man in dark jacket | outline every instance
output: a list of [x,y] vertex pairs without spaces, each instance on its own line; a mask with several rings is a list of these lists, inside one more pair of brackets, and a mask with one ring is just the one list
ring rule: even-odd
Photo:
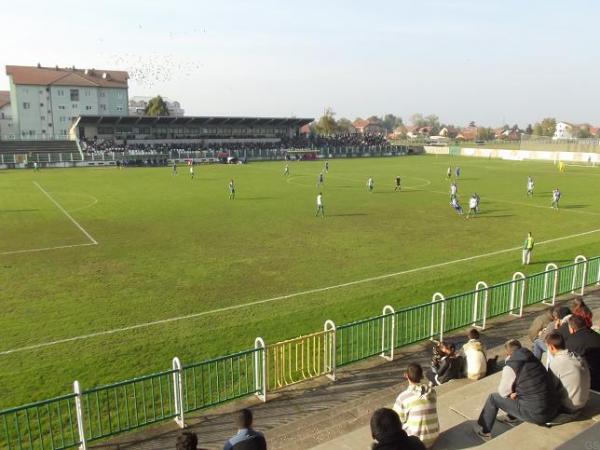
[[390,408],[380,408],[373,413],[370,424],[372,437],[377,442],[372,445],[372,450],[425,450],[426,448],[422,442],[415,436],[408,436],[402,427],[398,414]]
[[515,418],[540,425],[550,421],[558,414],[558,403],[551,378],[543,365],[527,348],[517,348],[505,362],[514,372],[516,376],[511,395],[507,399],[496,393],[490,394],[479,417],[476,432],[478,436],[485,440],[491,439],[491,432],[499,409],[505,411],[511,418]]
[[591,385],[591,389],[595,391],[600,391],[600,334],[586,327],[585,320],[580,316],[576,315],[572,315],[568,321],[570,335],[566,341],[567,350],[581,357],[586,361],[590,371]]
[[444,355],[441,359],[437,367],[433,366],[431,371],[426,374],[426,378],[434,385],[440,385],[453,379],[463,378],[465,361],[463,357],[456,354],[456,348],[454,343],[440,342],[440,350]]

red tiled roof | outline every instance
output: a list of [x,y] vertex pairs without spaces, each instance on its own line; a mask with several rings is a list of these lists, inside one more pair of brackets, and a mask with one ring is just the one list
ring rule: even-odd
[[355,128],[357,128],[361,129],[365,127],[371,123],[367,120],[363,119],[357,119],[352,123]]
[[80,69],[20,66],[6,66],[6,74],[12,77],[13,82],[18,85],[37,85],[50,86],[48,85],[67,86],[96,87],[106,87],[127,88],[129,75],[126,71],[100,70],[87,70]]
[[10,92],[8,91],[0,91],[0,108],[1,108],[9,104],[10,104]]

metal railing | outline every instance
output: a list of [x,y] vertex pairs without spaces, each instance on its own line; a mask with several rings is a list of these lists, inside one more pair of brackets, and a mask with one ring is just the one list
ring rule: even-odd
[[73,393],[44,401],[0,411],[0,448],[10,450],[87,448],[87,443],[92,442],[165,420],[174,419],[180,427],[185,427],[185,414],[244,397],[255,396],[263,401],[267,401],[267,393],[297,383],[325,375],[335,380],[336,368],[378,355],[392,361],[395,349],[429,339],[443,339],[445,333],[469,326],[485,329],[490,318],[504,314],[522,316],[525,307],[537,303],[554,305],[557,296],[574,293],[582,294],[586,286],[600,283],[600,257],[589,259],[579,254],[573,263],[560,267],[552,263],[547,264],[544,271],[527,276],[517,271],[511,281],[490,285],[480,280],[472,291],[447,297],[437,291],[430,302],[397,310],[389,305],[384,306],[382,314],[339,326],[328,319],[321,331],[269,345],[261,338],[256,338],[254,348],[217,358],[185,365],[174,357],[171,369],[121,382],[83,390],[75,380]]

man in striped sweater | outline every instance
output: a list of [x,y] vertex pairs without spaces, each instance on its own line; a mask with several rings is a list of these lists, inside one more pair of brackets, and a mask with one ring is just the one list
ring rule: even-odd
[[404,431],[410,436],[417,436],[424,444],[428,448],[433,445],[439,434],[439,425],[437,411],[437,400],[435,390],[427,384],[420,384],[423,377],[423,371],[420,365],[415,363],[408,364],[405,376],[409,384],[408,388],[398,396],[394,405],[393,410],[398,414],[403,425]]

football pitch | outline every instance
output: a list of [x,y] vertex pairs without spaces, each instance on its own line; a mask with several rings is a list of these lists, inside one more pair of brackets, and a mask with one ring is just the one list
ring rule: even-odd
[[[171,168],[98,168],[0,172],[0,257],[1,263],[0,328],[0,409],[69,392],[75,378],[86,388],[169,368],[174,355],[186,363],[251,348],[257,335],[271,343],[321,329],[326,318],[340,324],[379,314],[386,303],[398,308],[427,301],[437,290],[447,295],[472,289],[480,279],[490,283],[507,280],[521,267],[521,246],[529,230],[537,242],[527,274],[542,271],[548,262],[568,263],[577,255],[600,255],[600,168],[572,166],[561,174],[552,163],[505,161],[451,157],[413,156],[409,157],[332,160],[322,188],[315,185],[324,162],[289,162],[290,176],[283,176],[284,162],[197,166],[193,180],[183,165],[175,177]],[[462,167],[457,189],[466,214],[469,196],[476,191],[481,197],[481,214],[467,220],[449,207],[448,165]],[[563,194],[559,211],[550,208],[551,191],[558,186]],[[322,192],[326,218],[315,217],[317,192]],[[526,196],[527,175],[534,177],[536,187],[533,199]],[[235,179],[236,199],[229,200],[228,182]],[[402,191],[394,192],[394,177],[402,178]],[[374,192],[367,191],[367,178],[374,177]]]

